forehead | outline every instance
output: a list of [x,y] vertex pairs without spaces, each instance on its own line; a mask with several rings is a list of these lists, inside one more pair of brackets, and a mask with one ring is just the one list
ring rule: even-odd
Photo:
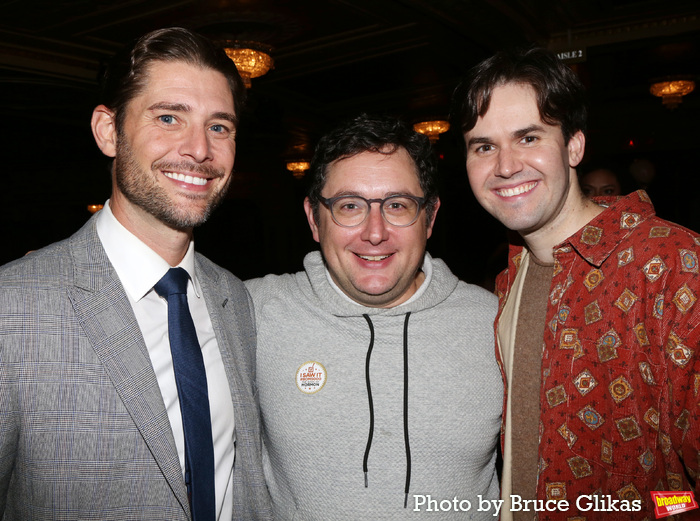
[[326,197],[344,192],[355,192],[360,194],[373,192],[382,195],[386,193],[409,193],[420,195],[421,191],[417,168],[413,160],[405,149],[401,147],[391,154],[367,151],[353,156],[335,161],[328,166],[324,190]]
[[170,61],[154,60],[148,64],[144,77],[144,85],[133,99],[151,100],[155,98],[167,98],[172,96],[189,97],[206,101],[208,105],[219,105],[221,110],[225,110],[232,113],[234,109],[233,96],[227,78],[220,72],[210,68],[192,64],[178,60]]
[[526,117],[541,122],[541,119],[535,90],[531,85],[520,83],[505,83],[494,88],[491,94],[489,106],[484,116],[478,119],[501,118],[505,120],[516,117]]

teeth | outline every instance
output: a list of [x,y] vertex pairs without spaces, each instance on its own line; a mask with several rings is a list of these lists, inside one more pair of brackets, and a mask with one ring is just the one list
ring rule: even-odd
[[205,178],[190,176],[192,175],[186,175],[179,173],[168,172],[164,172],[165,176],[178,181],[196,185],[204,185],[208,182]]
[[530,191],[536,186],[537,182],[529,182],[531,183],[526,183],[513,188],[506,188],[497,190],[497,194],[503,197],[511,197],[519,195]]
[[385,259],[389,257],[391,255],[371,256],[358,255],[361,259],[369,261],[380,261]]

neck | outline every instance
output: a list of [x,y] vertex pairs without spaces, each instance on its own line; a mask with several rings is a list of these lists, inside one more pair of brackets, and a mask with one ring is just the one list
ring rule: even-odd
[[135,206],[128,201],[119,192],[114,191],[110,200],[110,208],[117,221],[166,261],[171,266],[175,266],[181,262],[187,252],[192,236],[192,229],[182,230],[173,229],[150,214]]
[[574,203],[563,209],[560,217],[556,222],[530,233],[521,233],[524,240],[529,250],[541,263],[554,263],[554,257],[553,252],[555,247],[577,232],[604,210],[604,209],[582,195],[574,199]]

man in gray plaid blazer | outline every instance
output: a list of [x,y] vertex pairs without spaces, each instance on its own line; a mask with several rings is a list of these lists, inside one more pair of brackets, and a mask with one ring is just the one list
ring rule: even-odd
[[189,274],[187,296],[206,370],[214,454],[216,520],[271,519],[269,497],[261,470],[260,423],[255,384],[255,333],[248,296],[240,280],[193,251],[192,228],[204,221],[226,192],[233,168],[237,119],[245,90],[234,65],[211,42],[185,29],[157,30],[141,38],[113,63],[106,73],[102,103],[93,113],[92,130],[100,150],[114,159],[112,195],[108,203],[73,236],[0,268],[0,520],[189,520],[191,513],[184,476],[184,433],[168,339],[167,303],[151,288],[174,265],[182,268]]

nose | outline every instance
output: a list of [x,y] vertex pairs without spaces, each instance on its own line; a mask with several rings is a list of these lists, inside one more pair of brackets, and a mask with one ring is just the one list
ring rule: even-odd
[[192,126],[185,132],[180,149],[180,155],[189,157],[197,163],[202,163],[213,158],[212,149],[209,136],[206,128],[199,128]]
[[361,238],[366,241],[370,242],[371,244],[376,245],[388,239],[388,224],[383,217],[381,213],[381,209],[378,203],[371,204],[369,213],[364,223]]
[[522,170],[523,166],[522,162],[518,156],[517,152],[508,147],[504,147],[500,149],[498,157],[498,174],[500,177],[509,178]]

